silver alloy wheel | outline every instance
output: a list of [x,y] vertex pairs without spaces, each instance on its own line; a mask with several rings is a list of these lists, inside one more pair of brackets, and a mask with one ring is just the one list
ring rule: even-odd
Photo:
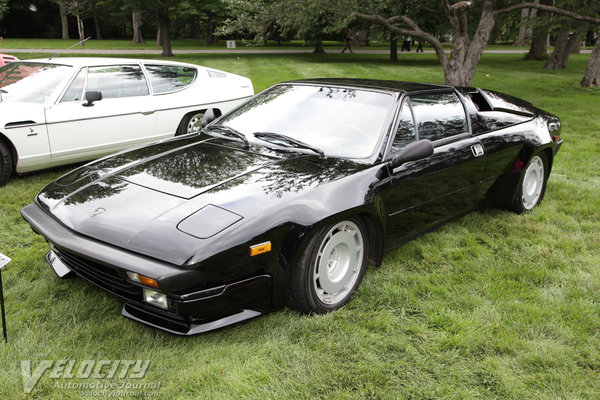
[[186,133],[189,134],[195,133],[199,133],[202,128],[202,125],[203,113],[198,113],[193,115],[192,115],[188,122],[187,127]]
[[362,234],[359,227],[351,221],[342,221],[331,228],[327,233],[319,246],[314,266],[312,284],[318,298],[325,304],[332,305],[342,302],[352,291],[359,277],[363,261],[364,246]]
[[522,202],[524,210],[530,210],[538,204],[541,196],[544,184],[544,178],[545,172],[543,160],[538,156],[534,156],[526,169],[522,184]]

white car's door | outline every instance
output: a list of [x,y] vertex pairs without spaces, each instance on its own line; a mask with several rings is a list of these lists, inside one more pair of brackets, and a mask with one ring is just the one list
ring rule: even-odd
[[[102,66],[83,68],[57,103],[46,109],[46,118],[52,158],[68,159],[74,162],[89,159],[154,139],[154,128],[156,117],[151,101],[147,82],[140,65],[127,65]],[[100,91],[103,99],[86,106],[85,93],[91,91]]]

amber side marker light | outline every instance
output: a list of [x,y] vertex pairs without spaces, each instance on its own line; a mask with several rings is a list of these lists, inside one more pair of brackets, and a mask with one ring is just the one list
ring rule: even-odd
[[271,251],[271,241],[251,246],[250,247],[250,256],[254,256],[262,254]]
[[128,278],[133,281],[138,282],[147,286],[152,286],[150,287],[158,288],[159,287],[158,282],[154,279],[145,276],[132,272],[127,271],[127,274]]

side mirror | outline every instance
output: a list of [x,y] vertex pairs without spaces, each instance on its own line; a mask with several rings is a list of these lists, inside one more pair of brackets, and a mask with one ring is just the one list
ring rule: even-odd
[[393,157],[391,161],[391,167],[395,168],[407,162],[419,160],[428,157],[433,154],[434,150],[433,144],[430,140],[426,139],[422,139],[411,143],[405,146],[400,152],[400,153]]
[[217,116],[214,109],[213,108],[209,108],[204,112],[202,120],[202,127],[204,127],[213,121],[217,118]]
[[102,100],[102,93],[99,91],[87,91],[85,94],[86,103],[83,103],[83,106],[88,107],[93,106],[93,102],[97,101]]

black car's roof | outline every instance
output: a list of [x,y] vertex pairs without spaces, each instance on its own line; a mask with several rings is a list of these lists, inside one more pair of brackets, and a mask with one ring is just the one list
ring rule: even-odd
[[343,78],[319,78],[315,79],[303,79],[284,82],[287,83],[318,84],[324,84],[368,88],[398,92],[410,92],[427,90],[444,89],[452,88],[450,86],[421,83],[387,80],[365,79]]

